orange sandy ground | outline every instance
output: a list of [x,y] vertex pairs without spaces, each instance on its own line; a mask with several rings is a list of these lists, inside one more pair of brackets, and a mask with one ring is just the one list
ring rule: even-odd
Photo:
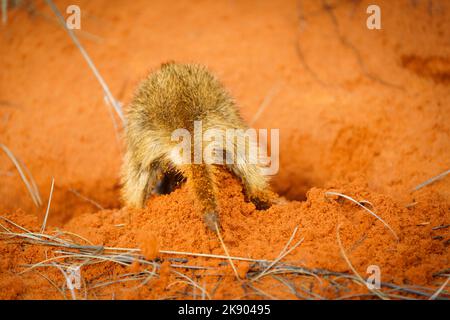
[[[282,260],[287,264],[351,273],[337,242],[337,225],[345,252],[355,269],[365,278],[368,265],[379,265],[382,281],[403,285],[420,285],[435,290],[445,281],[449,266],[449,228],[432,229],[450,223],[450,177],[445,178],[413,193],[412,187],[450,168],[450,1],[376,1],[382,9],[382,30],[368,30],[365,25],[368,1],[331,1],[327,11],[319,1],[203,1],[193,4],[188,1],[78,1],[56,1],[62,12],[68,4],[78,3],[82,11],[82,28],[77,34],[118,100],[129,103],[136,85],[151,69],[168,60],[203,63],[211,68],[223,81],[236,99],[245,119],[250,121],[264,100],[269,103],[254,126],[261,128],[280,128],[281,168],[272,181],[273,189],[290,201],[259,212],[244,201],[240,184],[227,173],[220,173],[220,211],[223,239],[231,256],[275,260],[296,227],[300,228],[293,243],[304,237],[304,242]],[[119,171],[124,144],[117,137],[99,85],[76,48],[44,2],[34,1],[34,7],[10,9],[7,25],[0,28],[0,142],[9,147],[34,175],[45,205],[35,208],[13,164],[4,153],[0,154],[0,214],[35,231],[40,229],[53,176],[55,184],[47,231],[63,230],[78,234],[95,243],[110,246],[142,248],[147,258],[154,256],[156,249],[225,254],[216,235],[205,229],[188,189],[184,186],[167,196],[152,197],[145,210],[123,209],[119,196]],[[212,298],[335,298],[368,293],[367,287],[347,282],[340,287],[329,280],[285,274],[279,276],[293,284],[298,296],[277,278],[268,276],[253,284],[254,290],[238,281],[226,260],[187,257],[186,265],[209,266],[207,271],[176,268],[202,285]],[[26,264],[33,264],[52,256],[56,249],[4,239],[0,243],[0,299],[61,299],[64,280],[57,268],[43,267],[19,275]],[[169,255],[157,254],[161,263],[157,276],[142,287],[133,282],[93,288],[95,283],[117,279],[120,274],[140,272],[144,267],[134,263],[130,268],[107,262],[82,268],[88,298],[199,298],[202,293],[173,274]],[[324,196],[328,189],[341,192],[360,200],[367,200],[400,237],[398,242],[386,227],[361,208],[341,198]],[[252,265],[245,262],[235,262],[240,278],[250,277]],[[83,197],[91,199],[106,209],[101,210]],[[75,292],[80,299],[86,294],[82,290]]]

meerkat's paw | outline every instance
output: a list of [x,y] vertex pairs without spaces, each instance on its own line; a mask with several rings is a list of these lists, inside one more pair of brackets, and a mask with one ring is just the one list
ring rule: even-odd
[[218,228],[219,226],[219,219],[218,214],[214,211],[210,212],[206,212],[203,217],[205,223],[210,230],[215,232],[216,230],[216,224]]
[[260,192],[256,192],[252,193],[249,197],[249,200],[254,204],[257,210],[265,210],[270,208],[275,202],[277,197],[276,194],[270,191],[258,191]]

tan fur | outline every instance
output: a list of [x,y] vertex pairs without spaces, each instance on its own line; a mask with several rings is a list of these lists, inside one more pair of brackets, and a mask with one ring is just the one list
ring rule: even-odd
[[[216,186],[213,165],[197,164],[176,166],[170,159],[169,154],[176,142],[171,141],[171,134],[175,129],[186,128],[193,136],[193,124],[195,120],[202,120],[203,130],[214,128],[248,129],[240,116],[234,103],[219,81],[201,65],[166,63],[159,69],[149,75],[140,85],[130,105],[127,115],[126,143],[127,147],[122,170],[122,196],[128,206],[143,207],[148,196],[155,191],[159,182],[167,174],[177,172],[186,178],[190,189],[201,206],[204,219],[208,227],[213,229],[218,222],[216,196]],[[267,189],[266,179],[260,172],[258,166],[247,163],[228,165],[230,170],[242,180],[246,196],[259,208],[265,209],[270,206],[270,193]]]

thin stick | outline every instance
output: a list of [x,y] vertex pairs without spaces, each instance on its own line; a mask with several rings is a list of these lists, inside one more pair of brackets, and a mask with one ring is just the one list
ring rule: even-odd
[[104,207],[100,205],[100,204],[93,200],[81,194],[76,190],[72,188],[70,188],[69,191],[75,195],[98,208],[100,210],[104,210]]
[[274,96],[279,93],[280,89],[281,89],[281,85],[278,83],[272,87],[265,97],[263,101],[249,123],[250,127],[251,126],[255,123],[263,112],[273,99]]
[[[268,263],[272,261],[266,260],[254,259],[250,258],[240,257],[222,255],[210,254],[201,253],[183,252],[179,251],[163,250],[159,250],[160,253],[164,254],[179,255],[183,255],[199,257],[205,257],[221,259],[226,259],[226,260],[230,259],[238,261],[256,262],[259,263]],[[113,248],[105,247],[105,249],[115,249]],[[129,250],[134,250],[132,249],[126,249]]]
[[296,274],[308,276],[311,276],[318,280],[321,285],[322,283],[322,279],[320,279],[320,277],[313,272],[311,272],[305,269],[301,270],[298,270],[290,268],[286,268],[280,267],[282,268],[278,268],[267,271],[265,275],[269,275],[271,274],[275,275],[282,274],[287,274],[291,273],[292,274]]
[[430,300],[435,300],[447,285],[450,280],[450,275],[443,284],[429,299]]
[[277,258],[270,264],[258,275],[253,278],[252,281],[255,281],[260,278],[268,272],[266,271],[269,271],[271,267],[277,263],[286,251],[293,239],[298,229],[298,226],[296,226],[290,238],[286,244],[280,252]]
[[1,216],[0,215],[0,219],[2,219],[7,222],[19,229],[27,233],[31,233],[32,232],[27,229],[17,224],[11,220],[8,219],[8,218]]
[[302,295],[298,293],[295,287],[295,285],[290,282],[286,279],[285,278],[274,275],[271,276],[271,277],[287,287],[290,292],[290,293],[294,294],[297,298],[300,298],[306,300],[311,300],[311,298]]
[[252,282],[257,280],[263,276],[277,263],[281,260],[287,255],[295,249],[303,242],[304,238],[302,238],[287,251],[282,254],[281,254],[262,272],[250,281],[252,281]]
[[50,192],[47,208],[45,216],[40,231],[41,234],[44,233],[46,226],[48,215],[50,210],[50,206],[51,204],[54,187],[54,178],[52,178],[52,182]]
[[292,233],[290,238],[282,250],[281,250],[279,255],[282,255],[287,249],[294,238],[298,230],[298,226],[297,225],[294,229],[293,233]]
[[[110,105],[108,98],[105,95],[104,97],[105,103],[109,106],[108,108],[108,112],[112,121],[113,124],[116,141],[120,144],[120,139],[118,126],[113,112]],[[118,105],[119,105],[121,110],[122,110],[121,104],[119,102]]]
[[446,224],[448,225],[442,225],[435,227],[432,228],[432,230],[437,230],[446,228],[450,227],[450,224]]
[[383,223],[390,231],[395,237],[397,240],[398,241],[399,239],[397,235],[393,229],[381,218],[371,210],[366,207],[359,202],[349,196],[348,196],[344,194],[330,191],[325,192],[325,195],[333,195],[342,197],[356,204],[368,212],[373,216]]
[[63,296],[64,300],[67,300],[66,296],[62,290],[56,285],[56,283],[49,278],[47,276],[36,270],[35,271],[36,273],[45,279]]
[[46,0],[47,3],[51,8],[57,17],[59,21],[64,28],[67,32],[74,43],[80,51],[83,57],[86,61],[100,84],[103,90],[106,97],[115,110],[122,122],[125,126],[125,119],[120,105],[117,101],[113,96],[108,87],[106,83],[95,66],[92,60],[72,30],[67,27],[64,19],[60,12],[52,0]]
[[32,186],[31,186],[18,161],[12,152],[5,145],[0,143],[0,146],[14,164],[21,177],[21,178],[30,194],[33,201],[37,208],[38,207],[42,204],[38,191],[37,193],[36,191],[38,190],[33,190]]
[[188,284],[191,284],[192,286],[197,288],[206,295],[209,300],[211,300],[211,298],[209,294],[206,289],[201,286],[196,282],[189,277],[177,271],[173,270],[172,271],[172,272],[188,280]]
[[[339,231],[340,229],[340,224],[339,224],[336,231],[337,235],[337,239],[341,253],[341,254],[349,267],[356,276],[360,282],[362,284],[366,284],[366,282],[356,270],[353,266],[346,254],[342,244]],[[385,300],[386,298],[381,292],[375,289],[371,289],[366,285],[367,288],[378,296],[382,299]]]
[[72,300],[77,300],[77,298],[75,292],[73,288],[70,284],[69,278],[68,277],[66,273],[58,264],[54,263],[51,264],[58,269],[63,275],[66,281],[67,286],[71,292]]
[[28,272],[36,268],[42,266],[47,265],[49,265],[45,263],[48,262],[61,259],[69,258],[73,257],[70,255],[61,255],[63,256],[59,256],[46,259],[37,263],[18,273],[18,275],[20,275]]
[[[104,40],[102,37],[92,33],[80,29],[78,30],[74,30],[76,34],[89,40],[93,41],[97,43],[103,42]],[[41,17],[47,21],[49,21],[53,23],[60,24],[58,19],[46,14],[46,13],[41,12],[35,8],[33,8],[31,14],[36,16]]]
[[238,281],[241,282],[241,280],[233,262],[233,261],[230,256],[226,246],[225,245],[221,236],[217,223],[215,223],[216,232],[227,257],[228,257],[228,260],[233,270]]
[[8,4],[8,0],[2,0],[1,6],[2,12],[2,21],[3,25],[6,25],[7,21],[7,16]]
[[74,233],[68,231],[64,231],[58,230],[55,236],[53,237],[56,237],[60,235],[64,235],[66,234],[75,237],[84,241],[87,243],[92,247],[98,247],[100,246],[95,246],[90,240],[86,239],[86,238]]
[[437,181],[442,179],[450,173],[450,169],[436,176],[429,179],[413,188],[413,191],[416,191],[420,189]]
[[42,204],[42,201],[40,195],[39,190],[33,176],[27,167],[26,167],[21,159],[17,159],[29,180],[35,195],[37,195],[37,197],[41,204]]
[[262,296],[270,298],[272,300],[280,300],[280,299],[272,295],[267,293],[261,289],[251,284],[248,284],[249,287],[253,289],[256,293]]

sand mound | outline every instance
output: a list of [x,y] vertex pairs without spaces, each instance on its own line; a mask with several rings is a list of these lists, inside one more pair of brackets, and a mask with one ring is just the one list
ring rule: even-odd
[[[129,278],[152,268],[135,260],[128,267],[110,262],[81,266],[81,273],[86,284],[87,296],[91,298],[109,296],[114,292],[115,298],[191,298],[195,293],[191,285],[180,280],[179,272],[195,280],[214,299],[246,297],[253,298],[260,296],[295,299],[296,295],[282,281],[309,293],[299,292],[297,296],[335,298],[351,294],[368,293],[367,287],[346,282],[340,286],[322,275],[318,270],[323,270],[354,275],[343,255],[346,255],[355,269],[366,278],[369,266],[379,266],[382,282],[404,286],[412,284],[433,289],[441,282],[448,263],[448,242],[442,238],[447,232],[446,228],[434,229],[444,224],[448,207],[443,199],[433,198],[433,214],[430,213],[430,206],[417,204],[407,208],[389,197],[369,191],[367,186],[356,183],[338,185],[325,189],[313,188],[308,192],[306,201],[275,205],[267,211],[256,211],[253,204],[244,202],[241,185],[228,173],[222,171],[220,178],[223,182],[220,192],[221,235],[230,256],[272,261],[276,259],[296,228],[298,228],[290,245],[302,239],[301,244],[283,258],[282,264],[314,270],[321,280],[304,274],[300,275],[293,271],[284,271],[281,264],[274,269],[279,271],[263,277],[249,285],[257,287],[253,291],[236,280],[232,267],[225,259],[219,259],[167,254],[163,252],[171,251],[226,255],[216,234],[206,229],[195,207],[194,200],[185,186],[168,195],[151,198],[145,210],[105,210],[76,216],[64,225],[64,230],[82,236],[98,246],[121,248],[139,248],[143,257],[157,261],[156,275],[143,286],[137,285],[144,280],[140,278],[127,282],[115,282],[124,277]],[[50,267],[39,266],[20,277],[12,275],[3,278],[3,285],[10,287],[1,294],[11,299],[19,294],[24,298],[61,298],[61,293],[40,277],[37,272],[62,280],[58,270]],[[58,256],[53,248],[37,245],[12,244],[3,241],[1,247],[3,259],[2,275],[7,275],[11,267],[19,269],[18,265],[35,263],[45,254],[49,258]],[[369,201],[373,210],[393,229],[399,240],[379,221],[362,208],[340,197],[326,195],[330,189],[356,199]],[[247,281],[258,275],[253,261],[233,261],[240,278]],[[6,217],[33,230],[39,228],[38,222],[21,211]],[[434,197],[431,191],[418,192],[418,197]],[[37,292],[31,289],[38,283],[40,288]],[[108,285],[96,287],[104,282],[113,282]],[[338,233],[343,247],[339,246]],[[198,298],[202,294],[197,287]],[[83,295],[83,287],[78,294]]]
[[[328,7],[319,1],[283,1],[207,2],[197,7],[182,1],[168,5],[166,1],[133,1],[126,4],[97,1],[78,1],[82,12],[82,30],[75,31],[115,96],[126,106],[139,80],[151,69],[168,60],[205,64],[220,77],[238,103],[244,118],[256,128],[280,128],[280,171],[272,180],[273,189],[280,195],[280,201],[264,212],[244,201],[241,184],[226,172],[220,172],[220,196],[221,240],[206,228],[185,185],[168,195],[150,198],[144,211],[122,208],[118,174],[123,153],[121,128],[115,129],[98,83],[66,32],[55,22],[53,13],[43,1],[33,1],[8,11],[8,22],[0,34],[0,140],[34,176],[44,204],[36,209],[10,157],[0,153],[0,231],[0,299],[74,298],[107,299],[115,298],[146,299],[217,298],[449,298],[448,289],[443,287],[439,297],[433,295],[449,277],[450,176],[414,191],[415,186],[449,169],[450,149],[450,110],[449,71],[450,7],[447,1],[403,1],[378,1],[382,11],[382,30],[367,30],[367,1],[328,1]],[[45,234],[39,234],[53,177],[55,184]],[[369,290],[359,277],[368,278],[380,270],[381,289]],[[63,13],[69,1],[57,1],[57,5]],[[72,291],[67,283],[79,279],[79,284]],[[353,198],[357,204],[335,193]],[[369,209],[389,226],[373,216]]]

